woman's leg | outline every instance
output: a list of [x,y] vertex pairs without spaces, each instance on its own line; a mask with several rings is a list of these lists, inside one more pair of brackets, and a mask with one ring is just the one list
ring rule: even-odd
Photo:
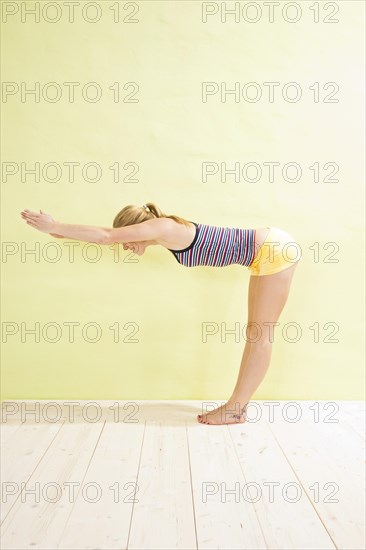
[[251,331],[249,330],[248,325],[252,321],[254,312],[254,305],[256,293],[257,283],[260,277],[256,276],[251,276],[250,278],[248,290],[248,322],[246,332],[246,342],[243,353],[240,368],[236,385],[233,392],[233,396],[235,396],[240,386],[240,382],[243,378],[245,366],[250,353],[251,343],[250,335]]
[[[248,290],[248,321],[253,318],[255,296],[256,292],[256,288],[259,277],[251,276],[250,278]],[[250,348],[251,344],[250,340],[248,337],[248,331],[247,333],[246,342],[243,353],[241,363],[240,370],[236,387],[234,390],[235,395],[235,390],[238,386],[239,382],[243,375],[243,371],[245,367],[245,364],[250,352]],[[204,415],[198,415],[197,418],[201,422]],[[215,409],[216,412],[219,409]]]
[[212,424],[234,423],[244,421],[243,415],[245,408],[251,397],[263,379],[269,366],[272,350],[272,344],[275,337],[276,331],[273,325],[278,319],[288,298],[292,280],[297,262],[286,269],[273,275],[251,276],[249,287],[248,314],[247,340],[242,359],[237,382],[232,395],[226,404],[206,414],[198,415],[198,420],[203,423]]

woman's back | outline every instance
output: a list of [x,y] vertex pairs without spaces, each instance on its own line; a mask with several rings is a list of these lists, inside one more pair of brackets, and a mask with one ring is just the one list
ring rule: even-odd
[[179,263],[187,267],[204,266],[224,267],[233,264],[248,266],[252,263],[255,255],[255,229],[249,229],[215,226],[193,222],[196,228],[196,232],[193,240],[190,245],[183,249],[177,250],[169,249],[173,254]]

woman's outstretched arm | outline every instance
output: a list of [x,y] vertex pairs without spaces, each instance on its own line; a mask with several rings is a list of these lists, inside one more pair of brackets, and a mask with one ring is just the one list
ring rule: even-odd
[[26,223],[32,227],[42,232],[68,238],[101,244],[107,244],[109,235],[109,229],[95,226],[71,224],[66,224],[56,221],[51,215],[40,210],[40,213],[35,212],[25,209],[21,214]]
[[70,224],[63,223],[59,222],[55,222],[53,227],[52,232],[67,238],[94,243],[103,244],[109,244],[108,236],[109,238],[109,229],[101,227],[88,225]]
[[138,224],[117,228],[110,228],[86,225],[68,224],[62,223],[54,220],[52,216],[40,210],[40,214],[26,209],[21,214],[26,223],[40,231],[57,236],[101,244],[107,244],[153,240],[159,238],[164,232],[166,221],[162,219],[154,219],[145,221]]

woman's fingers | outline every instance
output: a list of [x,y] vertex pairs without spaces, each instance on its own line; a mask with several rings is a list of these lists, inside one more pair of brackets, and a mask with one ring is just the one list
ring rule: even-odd
[[27,209],[26,209],[21,213],[29,217],[40,217],[40,214],[36,213],[37,212],[30,211]]
[[21,212],[21,215],[24,221],[30,226],[38,230],[38,223],[39,221],[36,214],[26,209]]

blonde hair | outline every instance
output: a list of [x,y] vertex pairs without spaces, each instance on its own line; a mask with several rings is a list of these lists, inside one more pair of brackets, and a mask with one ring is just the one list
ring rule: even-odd
[[[181,217],[174,215],[166,215],[156,204],[149,202],[143,206],[127,205],[116,215],[113,221],[113,228],[123,227],[125,226],[137,224],[154,218],[170,218],[179,223],[189,226],[189,221]],[[148,207],[148,211],[145,207],[144,206]]]

